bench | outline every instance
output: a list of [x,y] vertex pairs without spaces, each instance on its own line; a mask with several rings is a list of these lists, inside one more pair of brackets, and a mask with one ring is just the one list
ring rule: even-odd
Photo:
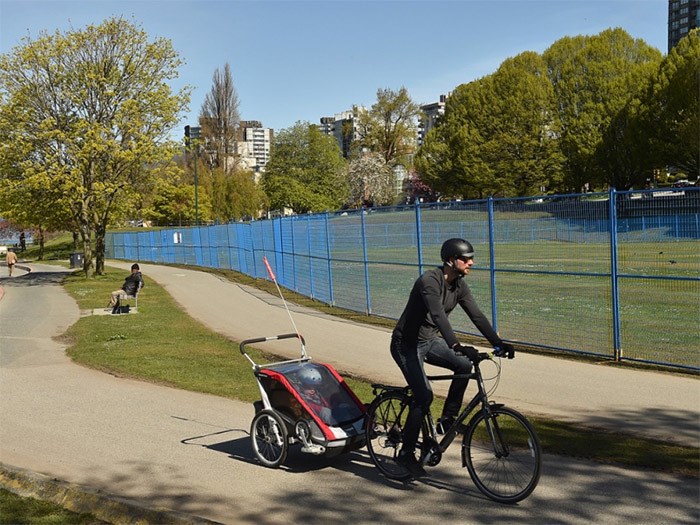
[[125,293],[122,293],[118,296],[117,301],[112,310],[112,314],[121,314],[130,313],[131,308],[130,305],[123,305],[122,302],[127,301],[134,300],[134,310],[138,311],[138,297],[143,286],[143,282],[140,282],[138,288],[133,295],[129,295]]

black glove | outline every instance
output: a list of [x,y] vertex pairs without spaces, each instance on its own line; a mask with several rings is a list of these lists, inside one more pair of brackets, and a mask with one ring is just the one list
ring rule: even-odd
[[477,349],[471,346],[466,345],[456,344],[453,348],[456,354],[466,356],[472,363],[476,363],[480,361],[479,353]]
[[495,347],[494,354],[499,357],[506,357],[509,359],[513,359],[515,356],[515,351],[514,346],[510,344],[503,341],[500,345]]

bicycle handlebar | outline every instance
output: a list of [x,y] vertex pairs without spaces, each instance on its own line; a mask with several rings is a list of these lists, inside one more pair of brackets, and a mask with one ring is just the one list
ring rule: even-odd
[[[500,349],[496,349],[489,352],[478,352],[476,348],[470,346],[466,348],[469,348],[478,353],[478,358],[477,362],[480,362],[486,360],[492,359],[494,357],[502,357],[506,355]],[[461,356],[470,357],[466,353],[455,350],[456,354]]]
[[262,342],[278,340],[292,338],[298,338],[301,342],[302,345],[305,345],[305,341],[302,335],[298,333],[290,333],[286,334],[278,335],[274,336],[253,338],[242,341],[239,346],[240,352],[246,356],[245,347],[251,344]]
[[[508,353],[506,350],[499,347],[495,347],[492,351],[486,352],[478,352],[478,362],[492,359],[495,357],[503,358],[508,357]],[[462,352],[455,350],[455,353],[458,355],[469,357],[468,355]],[[476,347],[469,346],[472,350],[477,351]]]

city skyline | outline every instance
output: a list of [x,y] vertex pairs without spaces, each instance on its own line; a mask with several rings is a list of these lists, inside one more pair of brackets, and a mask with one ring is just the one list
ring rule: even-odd
[[108,1],[104,0],[0,0],[0,52],[7,53],[26,36],[36,39],[43,30],[49,33],[97,25],[111,16],[122,17],[142,27],[151,40],[158,37],[169,38],[186,63],[180,70],[182,76],[171,84],[175,90],[187,84],[194,87],[189,110],[174,133],[179,135],[186,124],[196,125],[202,102],[211,88],[214,71],[229,63],[240,101],[241,120],[259,120],[265,127],[280,131],[301,120],[318,124],[320,118],[349,110],[354,105],[372,106],[378,89],[405,87],[417,104],[431,104],[458,86],[494,72],[505,59],[526,51],[542,52],[564,36],[592,35],[617,26],[666,54],[668,0],[468,0],[434,1],[417,0],[351,1],[137,0]]

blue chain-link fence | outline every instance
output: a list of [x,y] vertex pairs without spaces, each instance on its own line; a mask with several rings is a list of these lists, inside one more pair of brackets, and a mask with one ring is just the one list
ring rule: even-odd
[[[440,264],[439,247],[449,237],[467,238],[476,248],[476,263],[468,279],[476,299],[505,339],[532,346],[700,370],[700,187],[677,190],[653,190],[503,199],[424,204],[293,216],[269,220],[200,227],[108,233],[106,256],[110,258],[230,269],[258,278],[268,278],[262,256],[268,258],[280,285],[333,306],[393,319],[399,317],[415,278],[428,267]],[[465,333],[478,335],[466,317],[453,314],[453,324]]]

